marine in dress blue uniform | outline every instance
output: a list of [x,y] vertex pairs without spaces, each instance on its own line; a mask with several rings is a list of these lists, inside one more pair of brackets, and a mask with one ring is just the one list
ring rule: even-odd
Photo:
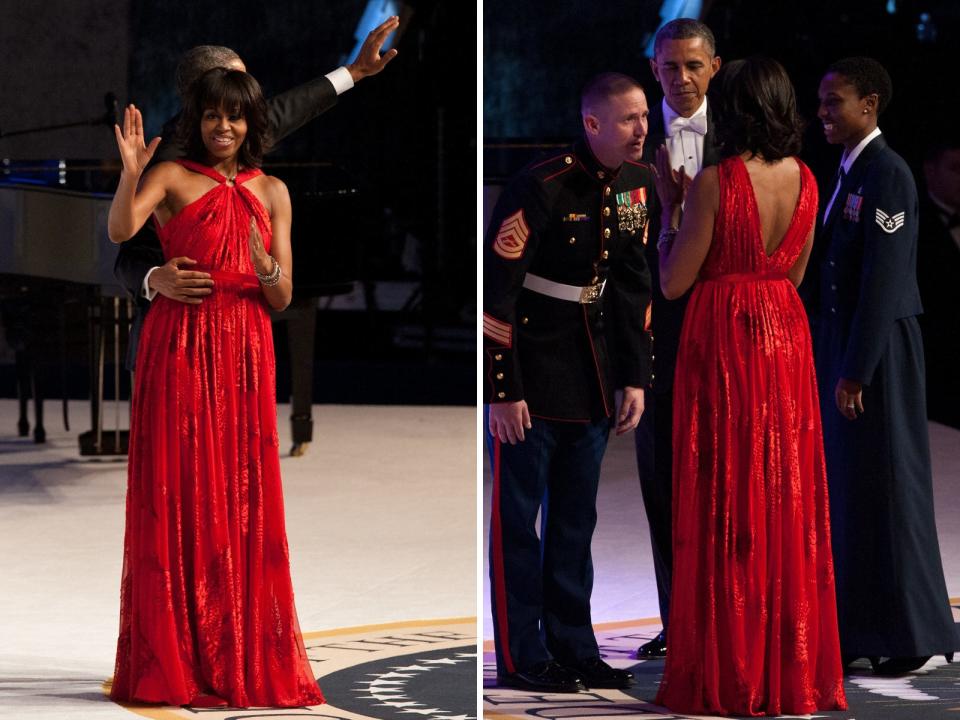
[[[590,544],[597,518],[595,505],[601,460],[615,413],[615,388],[642,388],[650,381],[650,340],[644,326],[650,297],[650,275],[643,250],[648,237],[648,218],[656,214],[652,169],[644,162],[627,160],[613,170],[596,159],[588,140],[581,140],[567,152],[530,164],[505,188],[491,217],[484,253],[484,402],[494,404],[525,401],[532,420],[523,440],[514,445],[488,434],[493,480],[490,540],[491,599],[498,674],[502,682],[531,674],[555,661],[593,686],[624,686],[630,675],[596,666],[600,657],[589,610],[593,575]],[[535,530],[537,513],[542,510],[540,538]]]
[[[876,125],[876,108],[866,105],[863,139],[848,141],[838,181],[820,194],[827,202],[814,246],[819,242],[819,269],[807,281],[816,284],[808,288],[826,456],[841,648],[847,662],[858,657],[892,658],[879,669],[894,674],[923,664],[930,655],[952,653],[958,646],[943,574],[935,522],[925,401],[923,349],[917,317],[922,311],[916,275],[919,200],[910,167],[887,144]],[[829,105],[851,87],[844,71],[856,72],[840,61],[821,83],[821,111],[828,139],[840,133],[847,119]]]

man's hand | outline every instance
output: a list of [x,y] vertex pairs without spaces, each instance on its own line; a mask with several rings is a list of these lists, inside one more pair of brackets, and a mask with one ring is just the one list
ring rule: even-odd
[[530,429],[532,425],[527,405],[524,400],[514,402],[494,403],[489,404],[489,430],[492,435],[499,438],[503,442],[508,442],[512,445],[525,440],[524,429]]
[[368,34],[353,62],[346,66],[355,84],[366,77],[377,74],[397,55],[398,50],[392,49],[381,55],[380,50],[389,34],[399,26],[399,16],[392,16]]
[[862,385],[858,382],[842,378],[838,381],[835,391],[835,400],[837,407],[841,414],[849,420],[855,420],[859,414],[863,414],[864,410],[862,402]]
[[201,304],[203,296],[211,294],[214,283],[209,273],[180,269],[180,265],[195,265],[196,261],[188,257],[183,256],[174,258],[151,272],[148,282],[149,287],[169,299],[188,304]]
[[636,428],[644,410],[644,390],[640,388],[628,386],[624,388],[617,420],[616,435],[621,435]]

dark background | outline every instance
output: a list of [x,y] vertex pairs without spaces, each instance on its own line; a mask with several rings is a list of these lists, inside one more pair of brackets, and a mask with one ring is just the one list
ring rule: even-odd
[[[381,74],[366,79],[340,97],[335,107],[284,141],[265,160],[265,171],[285,178],[292,190],[295,232],[309,233],[322,248],[318,262],[339,268],[345,257],[355,258],[354,270],[334,273],[365,280],[364,296],[395,299],[366,304],[366,310],[322,310],[318,320],[314,399],[319,402],[466,404],[475,403],[476,189],[475,34],[454,23],[452,3],[414,0],[398,3],[402,34],[394,42],[400,54]],[[143,109],[147,132],[155,133],[178,108],[173,71],[181,52],[197,44],[227,45],[237,51],[269,97],[352,61],[356,28],[367,2],[294,0],[284,2],[192,0],[97,0],[39,3],[0,0],[0,38],[3,42],[0,93],[7,102],[0,106],[0,129],[8,130],[91,117],[102,111],[102,96],[107,90]],[[117,158],[111,127],[98,127],[0,139],[0,157],[20,159],[60,158],[111,161]],[[78,398],[87,394],[82,331],[72,340],[67,392]],[[280,399],[288,395],[286,323],[275,323]],[[16,396],[9,348],[0,360],[0,396]],[[48,398],[60,395],[60,368],[42,368]],[[306,161],[329,164],[314,175],[288,166]],[[308,209],[297,196],[301,190],[323,197]],[[356,192],[337,196],[344,187]]]
[[[937,133],[956,132],[957,89],[955,85],[960,3],[944,0],[922,1],[850,0],[775,2],[733,0],[706,2],[701,19],[715,32],[718,56],[727,61],[757,53],[774,57],[786,67],[796,87],[801,113],[809,122],[802,156],[820,177],[834,173],[841,149],[826,145],[816,114],[818,83],[830,61],[853,55],[869,55],[880,61],[890,72],[894,86],[893,101],[878,123],[889,142],[917,171],[926,140]],[[651,106],[663,98],[643,51],[659,22],[660,1],[594,3],[584,0],[560,3],[489,1],[484,3],[483,65],[484,177],[493,182],[511,174],[529,159],[531,150],[511,152],[494,148],[502,143],[516,144],[518,140],[538,143],[573,138],[581,132],[578,108],[579,89],[588,78],[601,71],[619,71],[636,77],[646,89]],[[921,22],[921,13],[928,13],[931,21]]]

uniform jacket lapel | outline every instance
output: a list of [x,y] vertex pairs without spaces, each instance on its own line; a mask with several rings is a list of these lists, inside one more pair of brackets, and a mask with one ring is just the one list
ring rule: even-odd
[[[867,145],[856,159],[841,185],[828,216],[823,219],[823,234],[828,234],[836,220],[841,214],[849,193],[854,192],[862,186],[865,170],[873,157],[887,147],[886,143],[882,135],[879,135]],[[824,192],[825,202],[829,202],[832,192]]]

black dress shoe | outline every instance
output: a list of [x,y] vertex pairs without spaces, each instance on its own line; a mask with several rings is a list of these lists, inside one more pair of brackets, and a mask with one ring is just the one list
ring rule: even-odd
[[661,630],[659,634],[654,638],[646,643],[640,646],[636,653],[636,657],[639,659],[665,657],[667,648],[665,631]]
[[577,675],[587,688],[614,688],[623,689],[631,686],[633,679],[633,674],[626,670],[613,668],[598,656],[590,658],[573,664],[568,664],[564,666]]
[[524,671],[498,675],[497,680],[499,686],[546,692],[571,693],[584,689],[577,674],[553,661],[549,661]]
[[874,667],[874,674],[882,676],[893,676],[902,675],[921,668],[926,662],[930,660],[931,656],[923,657],[893,657],[881,662]]

